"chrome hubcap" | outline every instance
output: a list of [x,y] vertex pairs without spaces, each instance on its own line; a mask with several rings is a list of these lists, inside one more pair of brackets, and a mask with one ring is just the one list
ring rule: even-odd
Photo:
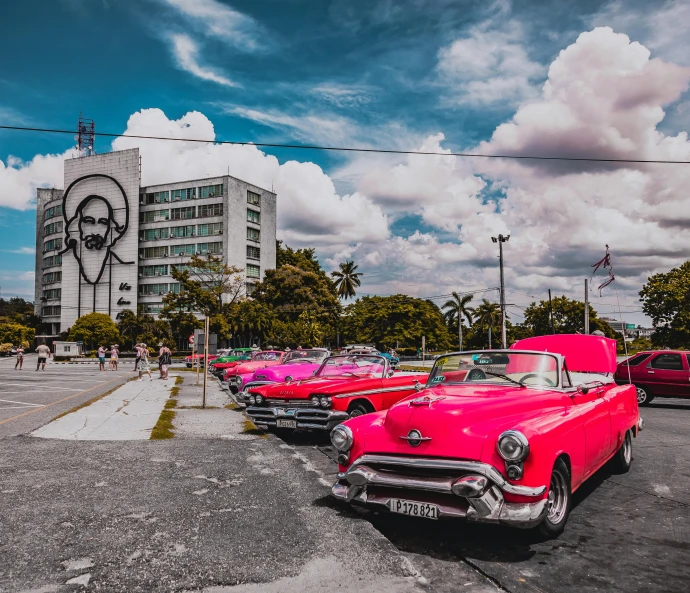
[[632,449],[630,433],[628,432],[625,437],[623,445],[623,455],[625,463],[629,465],[632,459]]
[[638,387],[637,390],[636,388],[637,394],[638,404],[644,403],[647,399],[647,395],[644,389]]
[[355,409],[350,413],[350,417],[352,418],[357,417],[363,414],[363,412],[359,409]]
[[564,518],[566,513],[568,497],[568,488],[565,478],[558,472],[554,472],[552,476],[548,495],[547,508],[548,508],[547,515],[548,520],[553,524],[559,524]]

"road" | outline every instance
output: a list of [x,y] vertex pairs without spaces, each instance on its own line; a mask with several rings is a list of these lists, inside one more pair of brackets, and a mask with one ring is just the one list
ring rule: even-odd
[[25,357],[23,370],[14,370],[15,357],[0,358],[0,438],[27,433],[45,424],[58,415],[75,407],[120,385],[134,375],[131,364],[126,370],[99,372],[97,364],[83,364],[79,365],[61,364],[50,361],[46,364],[45,370],[36,371],[37,356],[32,354]]

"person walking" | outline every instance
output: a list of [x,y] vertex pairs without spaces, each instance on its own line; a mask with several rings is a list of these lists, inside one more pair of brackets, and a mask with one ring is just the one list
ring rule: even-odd
[[110,370],[114,371],[118,371],[119,353],[119,345],[115,345],[111,346],[110,357]]
[[138,342],[135,346],[136,354],[134,372],[137,372],[140,363],[141,357],[141,348],[140,350],[141,344],[139,343]]
[[19,366],[19,370],[22,370],[24,355],[24,350],[23,348],[20,344],[16,349],[16,358],[15,371]]
[[97,354],[99,361],[99,371],[105,371],[105,350],[103,346],[99,346],[98,351],[97,349]]
[[38,358],[36,371],[38,371],[42,364],[42,369],[44,372],[45,368],[46,360],[50,358],[51,352],[49,347],[44,344],[42,344],[37,347],[36,351],[38,354]]
[[150,364],[148,356],[148,350],[146,344],[142,343],[140,346],[140,355],[141,353],[139,364],[139,376],[137,381],[142,381],[142,377],[143,373],[147,373],[151,381],[153,380],[152,375],[150,369]]
[[168,378],[169,365],[171,364],[171,353],[170,349],[165,346],[161,348],[161,353],[158,360],[159,364],[160,376],[161,379],[167,380]]

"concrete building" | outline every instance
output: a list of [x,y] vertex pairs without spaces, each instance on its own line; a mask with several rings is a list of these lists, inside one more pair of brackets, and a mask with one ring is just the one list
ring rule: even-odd
[[171,276],[173,267],[185,266],[193,254],[222,256],[226,263],[245,270],[247,294],[251,294],[254,284],[262,279],[265,271],[276,266],[276,194],[228,175],[145,187],[140,184],[142,165],[137,148],[123,151],[66,160],[64,170],[64,189],[37,189],[35,304],[37,314],[50,324],[53,337],[68,329],[79,316],[92,312],[108,313],[115,321],[122,311],[142,305],[145,311],[155,315],[162,309],[162,295],[181,289]]

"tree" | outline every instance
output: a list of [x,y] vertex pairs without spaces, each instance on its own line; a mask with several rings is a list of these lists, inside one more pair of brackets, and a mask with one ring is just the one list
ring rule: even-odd
[[231,332],[239,343],[239,346],[248,347],[255,343],[260,343],[265,341],[265,337],[272,327],[276,320],[276,316],[272,307],[263,304],[253,299],[245,299],[236,302],[229,308],[228,317]]
[[653,325],[656,328],[651,340],[655,346],[667,346],[672,348],[687,347],[690,343],[690,259],[680,266],[663,273],[652,275],[639,293],[643,306],[643,312],[652,319]]
[[42,323],[40,318],[34,314],[34,304],[20,297],[14,297],[7,300],[0,298],[0,322],[13,322],[38,331],[42,329]]
[[170,347],[175,347],[175,341],[171,331],[170,323],[164,320],[157,320],[145,313],[140,307],[136,314],[130,310],[123,311],[117,326],[122,338],[127,338],[132,347],[135,343],[143,342],[149,345],[156,345],[161,342]]
[[340,270],[331,272],[331,276],[335,278],[335,285],[338,292],[338,296],[343,299],[354,298],[356,294],[355,289],[361,285],[359,277],[363,274],[356,272],[358,266],[354,264],[354,261],[348,261],[339,264]]
[[119,342],[121,337],[117,327],[108,314],[94,312],[85,315],[77,319],[69,332],[69,341],[82,341],[87,348],[92,349],[102,346],[108,346]]
[[490,302],[486,299],[482,299],[482,303],[474,309],[474,317],[477,328],[475,329],[484,329],[488,331],[488,346],[490,350],[492,346],[492,331],[500,331],[501,311],[499,304]]
[[29,347],[33,342],[35,335],[35,329],[13,322],[0,322],[0,343],[10,343],[14,345],[21,345],[25,348]]
[[445,316],[449,325],[456,319],[458,323],[459,350],[462,351],[463,346],[462,323],[463,316],[471,327],[472,323],[472,315],[475,310],[467,305],[472,300],[473,296],[472,294],[461,296],[456,292],[452,292],[452,299],[447,301],[441,308],[447,310]]
[[[555,333],[584,333],[584,303],[561,295],[552,299],[553,321]],[[549,304],[549,300],[543,300],[538,303],[531,303],[525,311],[525,318],[524,325],[530,328],[535,336],[552,334]],[[596,311],[589,305],[589,322],[590,332],[601,330],[608,337],[616,339],[616,335],[608,323],[598,317]]]
[[283,246],[283,241],[276,241],[276,269],[286,265],[291,265],[307,271],[318,273],[323,271],[315,255],[315,249],[293,249],[287,246]]
[[347,307],[344,318],[346,322],[344,331],[346,339],[356,342],[373,343],[382,349],[393,346],[406,347],[418,347],[421,343],[421,337],[425,336],[429,348],[444,350],[450,348],[452,340],[441,311],[432,301],[399,294],[386,297],[377,296],[361,298]]

